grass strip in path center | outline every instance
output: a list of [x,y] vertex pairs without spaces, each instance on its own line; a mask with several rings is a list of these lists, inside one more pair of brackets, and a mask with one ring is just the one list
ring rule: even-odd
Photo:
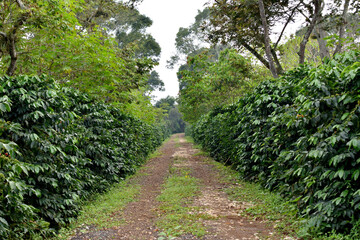
[[207,215],[201,213],[197,207],[192,206],[192,203],[195,197],[200,194],[200,180],[189,175],[189,170],[183,167],[179,167],[186,158],[177,156],[175,159],[175,163],[170,170],[170,175],[164,185],[161,194],[156,198],[160,203],[159,210],[159,218],[156,224],[162,232],[158,235],[163,236],[158,239],[171,239],[177,236],[181,236],[186,234],[190,234],[194,236],[201,237],[206,234],[206,229],[199,219],[208,219]]

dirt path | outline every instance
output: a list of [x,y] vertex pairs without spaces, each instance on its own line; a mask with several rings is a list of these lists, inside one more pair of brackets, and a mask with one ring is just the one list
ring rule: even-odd
[[[156,228],[156,224],[159,214],[157,211],[159,204],[156,198],[160,194],[164,183],[169,175],[169,168],[178,169],[185,168],[190,170],[189,173],[192,177],[199,179],[200,185],[200,194],[193,200],[191,204],[198,208],[200,212],[212,217],[198,220],[206,227],[207,233],[201,239],[215,240],[255,239],[259,239],[266,236],[271,236],[272,229],[264,223],[260,221],[250,221],[245,218],[240,216],[239,212],[243,209],[249,206],[250,204],[230,201],[223,191],[224,185],[219,179],[219,175],[216,169],[210,164],[203,160],[206,158],[197,154],[198,150],[193,148],[192,144],[185,141],[184,134],[172,135],[172,138],[162,146],[160,150],[161,155],[148,161],[146,165],[132,182],[141,186],[140,194],[135,201],[128,204],[122,212],[113,213],[126,220],[124,224],[110,229],[93,230],[84,234],[79,233],[71,238],[72,240],[97,239],[124,239],[145,240],[158,239],[160,230]],[[175,239],[199,239],[191,234],[186,234]],[[173,162],[177,159],[181,159],[181,161]]]

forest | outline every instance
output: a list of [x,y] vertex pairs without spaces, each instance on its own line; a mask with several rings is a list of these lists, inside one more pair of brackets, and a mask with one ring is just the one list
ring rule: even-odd
[[46,239],[54,236],[63,228],[76,221],[84,204],[95,194],[103,193],[135,172],[146,160],[171,134],[185,132],[214,159],[236,170],[242,180],[258,183],[263,188],[276,193],[296,206],[296,216],[304,221],[298,239],[311,239],[331,235],[335,239],[357,239],[360,235],[360,50],[360,2],[352,0],[210,0],[197,14],[192,25],[179,28],[175,41],[176,52],[167,60],[168,68],[176,70],[180,89],[177,97],[170,96],[154,101],[155,91],[164,91],[164,82],[154,68],[160,61],[161,47],[154,37],[146,31],[154,22],[137,9],[142,0],[1,0],[0,6],[0,239]]

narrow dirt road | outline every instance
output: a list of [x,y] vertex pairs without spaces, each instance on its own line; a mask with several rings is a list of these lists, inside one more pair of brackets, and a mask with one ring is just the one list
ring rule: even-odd
[[161,193],[167,178],[171,174],[170,169],[180,170],[185,168],[190,176],[197,179],[199,183],[199,193],[188,203],[200,213],[207,216],[205,219],[199,218],[198,221],[206,228],[206,232],[202,237],[197,237],[189,233],[185,233],[180,236],[170,239],[200,239],[213,240],[260,239],[270,237],[272,233],[272,227],[261,221],[251,221],[240,215],[241,210],[250,206],[247,203],[230,201],[223,190],[226,186],[220,180],[219,174],[213,165],[207,162],[205,157],[198,153],[199,149],[194,149],[193,145],[185,140],[184,134],[176,134],[159,149],[161,155],[149,160],[139,174],[131,180],[131,184],[137,184],[141,186],[140,193],[136,200],[128,204],[122,212],[115,212],[119,217],[124,219],[124,224],[108,229],[95,229],[85,233],[78,232],[71,240],[119,239],[140,240],[163,239],[169,238],[159,238],[163,229],[158,229],[157,222],[161,215],[159,212],[159,202],[157,198]]

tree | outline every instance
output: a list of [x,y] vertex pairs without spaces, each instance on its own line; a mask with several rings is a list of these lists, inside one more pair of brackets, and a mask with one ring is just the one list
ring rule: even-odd
[[[268,68],[270,68],[269,62],[263,54],[265,46],[264,39],[264,31],[262,20],[260,16],[259,5],[257,1],[249,0],[244,1],[236,0],[219,0],[214,3],[211,8],[210,21],[208,25],[209,30],[208,39],[215,43],[221,42],[224,44],[229,44],[234,47],[241,49],[243,48],[247,50],[257,58],[262,64]],[[280,21],[280,16],[286,13],[290,13],[284,24],[284,29],[293,18],[295,10],[291,9],[297,6],[289,6],[289,4],[285,2],[275,1],[272,2],[268,0],[264,2],[264,8],[267,9],[266,18],[269,28],[269,34],[273,32],[273,27],[275,23]],[[271,54],[275,64],[277,73],[282,73],[283,70],[276,52],[277,46],[283,35],[283,31],[279,36],[277,42],[274,46],[271,47]]]
[[167,123],[167,127],[170,129],[171,133],[180,133],[185,131],[185,123],[182,115],[179,111],[178,106],[176,103],[176,98],[171,96],[167,96],[166,98],[163,98],[156,102],[155,107],[163,110],[165,115],[164,118]]
[[157,101],[154,106],[158,108],[160,108],[164,109],[167,114],[173,107],[174,107],[176,102],[176,98],[171,96],[167,96],[166,98],[163,98]]
[[81,11],[76,11],[76,16],[79,22],[84,29],[91,31],[98,26],[99,26],[108,30],[113,29],[112,25],[116,22],[115,19],[123,18],[121,17],[124,16],[124,12],[134,10],[134,6],[143,0],[129,0],[125,1],[121,0],[122,1],[112,0],[84,0]]
[[170,110],[168,114],[169,127],[171,131],[171,133],[181,133],[185,131],[185,127],[186,125],[182,118],[182,114],[180,113],[177,105],[170,109]]
[[177,51],[167,62],[167,67],[171,69],[175,67],[179,62],[186,62],[186,58],[189,56],[193,56],[200,53],[208,47],[208,42],[206,38],[206,33],[207,31],[204,22],[208,21],[210,12],[209,8],[205,8],[204,10],[200,11],[198,9],[198,13],[195,18],[195,22],[186,28],[180,27],[176,36],[175,42],[175,46]]
[[152,71],[148,80],[147,84],[148,86],[150,91],[154,91],[157,90],[161,91],[165,91],[164,84],[165,83],[161,80],[159,75],[158,72],[154,71]]
[[69,8],[74,6],[76,1],[62,1],[64,0],[56,1],[32,0],[21,1],[23,0],[5,0],[0,2],[1,9],[0,12],[0,55],[1,59],[10,62],[5,73],[10,76],[14,75],[16,69],[19,56],[26,52],[21,51],[21,42],[30,37],[34,30],[43,28],[45,27],[53,29],[55,31],[60,31],[66,26],[68,21],[72,21],[71,16],[67,11]]
[[151,19],[144,15],[140,14],[138,10],[129,8],[124,9],[110,21],[107,25],[108,28],[116,32],[116,39],[118,42],[120,48],[125,48],[131,45],[136,45],[135,56],[139,58],[147,57],[153,59],[154,61],[158,61],[160,56],[161,50],[160,46],[153,37],[145,32],[146,28],[150,27],[153,23]]
[[271,54],[271,50],[269,34],[268,26],[266,18],[264,4],[263,0],[258,0],[260,14],[263,28],[264,34],[264,38],[265,50],[267,58],[269,64],[269,68],[273,76],[276,78],[278,77],[278,74],[275,68],[273,58]]
[[[245,49],[255,56],[263,65],[270,69],[272,64],[269,61],[270,57],[266,57],[266,46],[270,46],[270,51],[276,67],[276,74],[281,74],[283,70],[278,54],[278,48],[284,35],[285,31],[291,22],[295,21],[295,17],[301,16],[305,19],[306,29],[299,44],[298,57],[299,65],[305,62],[305,56],[306,46],[312,33],[317,32],[319,35],[318,39],[321,50],[326,44],[324,40],[324,33],[322,25],[329,15],[324,16],[324,0],[310,0],[306,1],[294,0],[286,1],[264,0],[260,2],[252,0],[216,0],[211,7],[210,20],[207,28],[211,30],[207,38],[214,43],[221,42],[230,44],[234,47],[241,49]],[[275,42],[268,44],[264,41],[267,39],[265,31],[267,25],[268,27],[269,36],[277,37]],[[357,12],[356,1],[354,0],[350,3],[353,12]],[[282,24],[282,29],[279,33],[275,33],[274,27],[280,24]],[[339,8],[331,8],[333,14],[339,15]],[[319,52],[326,56],[325,48]],[[341,12],[346,15],[347,10],[345,7]],[[344,26],[344,21],[341,21],[338,26]],[[334,3],[339,4],[340,1],[334,0]],[[263,2],[264,8],[258,4]]]
[[208,60],[213,56],[203,53],[189,58],[187,68],[185,68],[179,73],[181,77],[179,81],[180,82],[179,105],[179,110],[184,114],[184,120],[190,123],[196,122],[201,116],[216,107],[236,102],[238,98],[246,93],[255,86],[262,80],[257,74],[250,61],[242,56],[234,49],[225,49],[220,54],[218,60],[212,61]]
[[[148,58],[137,58],[135,47],[119,48],[118,44],[105,26],[112,19],[110,14],[115,14],[126,7],[114,1],[93,1],[85,2],[87,3],[66,1],[66,5],[60,1],[44,1],[43,6],[41,1],[32,1],[32,8],[26,12],[31,11],[35,12],[23,27],[19,27],[16,33],[15,43],[19,43],[15,47],[17,58],[13,60],[5,55],[7,51],[7,45],[3,44],[0,68],[5,72],[10,72],[8,66],[11,59],[10,67],[16,64],[18,70],[12,67],[12,74],[46,74],[55,78],[62,84],[77,88],[110,102],[119,101],[127,102],[132,99],[130,92],[134,89],[138,89],[147,85],[150,72],[154,65],[154,61]],[[1,26],[1,32],[5,34],[11,30],[17,18],[17,10],[19,15],[23,11],[15,1],[0,13],[4,22]],[[0,41],[9,42],[4,38],[0,37]],[[23,54],[18,58],[19,52]],[[8,3],[2,2],[3,6]],[[30,4],[30,0],[25,3]]]
[[334,52],[334,54],[341,52],[342,47],[341,40],[343,37],[344,39],[345,31],[345,26],[347,23],[347,15],[349,7],[350,1],[351,0],[345,0],[344,4],[344,8],[343,12],[341,16],[341,23],[339,31],[339,38],[340,40],[336,46],[336,48]]

